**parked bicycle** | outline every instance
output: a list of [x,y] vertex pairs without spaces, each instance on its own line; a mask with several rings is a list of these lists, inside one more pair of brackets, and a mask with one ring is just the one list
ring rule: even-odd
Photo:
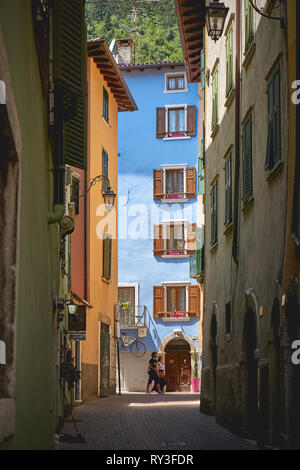
[[144,343],[140,340],[138,340],[136,336],[132,336],[121,334],[121,336],[119,340],[119,351],[128,351],[128,347],[130,351],[135,357],[142,357],[146,352],[146,347]]

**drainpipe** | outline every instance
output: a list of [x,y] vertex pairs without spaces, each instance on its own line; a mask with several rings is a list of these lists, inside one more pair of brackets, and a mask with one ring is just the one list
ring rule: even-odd
[[238,237],[239,215],[240,174],[240,99],[241,77],[241,56],[240,58],[241,50],[241,4],[240,0],[236,0],[236,83],[235,106],[235,172],[234,195],[234,227],[233,236],[232,255],[235,263],[238,264]]

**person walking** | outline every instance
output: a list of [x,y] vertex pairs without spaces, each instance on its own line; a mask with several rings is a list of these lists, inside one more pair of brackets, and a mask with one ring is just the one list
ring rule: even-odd
[[160,388],[160,389],[164,394],[165,390],[166,383],[165,376],[165,366],[162,355],[161,357],[160,355],[158,358],[157,368],[158,370],[158,376]]
[[146,390],[146,394],[150,394],[149,388],[153,381],[156,387],[159,394],[161,394],[160,386],[159,381],[157,370],[157,353],[153,352],[151,355],[151,359],[149,360],[148,369],[147,371],[149,376]]

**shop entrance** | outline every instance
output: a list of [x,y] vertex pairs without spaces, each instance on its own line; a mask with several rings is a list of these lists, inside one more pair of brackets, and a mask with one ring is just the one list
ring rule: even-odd
[[166,383],[167,391],[171,392],[182,391],[190,391],[191,385],[191,352],[189,344],[185,340],[181,339],[174,339],[168,343],[165,349],[166,353],[165,359],[166,373]]

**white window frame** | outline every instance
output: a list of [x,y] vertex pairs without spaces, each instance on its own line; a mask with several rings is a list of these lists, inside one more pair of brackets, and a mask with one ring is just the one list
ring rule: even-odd
[[[164,92],[165,94],[176,93],[182,93],[187,92],[189,91],[187,87],[187,76],[185,71],[180,71],[178,72],[169,72],[165,73],[165,88]],[[180,75],[184,75],[185,87],[184,89],[176,90],[168,90],[167,88],[167,84],[168,78],[173,76],[177,76]]]
[[[163,220],[162,223],[162,231],[164,235],[167,225],[172,224],[184,225],[184,231],[185,249],[184,247],[185,251],[187,247],[188,226],[189,221],[185,219],[186,220]],[[161,258],[164,259],[185,259],[189,258],[189,254],[185,254],[183,255],[162,255]],[[163,248],[165,252],[167,248],[167,241],[165,237],[163,235]]]
[[[186,195],[187,191],[186,173],[188,166],[187,164],[163,164],[165,165],[160,165],[163,170],[163,192],[165,196],[166,194],[166,171],[169,170],[178,170],[183,169],[184,171],[184,192]],[[160,201],[163,203],[183,203],[188,202],[189,198],[175,199],[168,199],[164,198]]]
[[134,288],[135,290],[135,320],[136,324],[138,323],[138,319],[139,313],[138,309],[139,305],[139,283],[118,283],[118,288]]
[[[189,293],[188,290],[189,286],[191,286],[191,282],[189,281],[175,281],[171,282],[167,281],[161,283],[162,287],[164,287],[164,311],[167,311],[167,288],[170,287],[185,287],[186,289],[186,312],[188,312],[188,303],[189,299],[188,294]],[[178,319],[178,321],[183,321],[180,319]]]
[[[185,132],[186,134],[187,124],[187,110],[188,104],[176,104],[172,105],[165,105],[165,129],[167,130],[167,134],[169,133],[168,128],[169,130],[168,121],[168,111],[171,109],[184,108],[185,114]],[[184,135],[186,136],[174,137],[165,137],[162,139],[166,141],[179,140],[187,140],[191,139],[191,136],[188,136]]]

